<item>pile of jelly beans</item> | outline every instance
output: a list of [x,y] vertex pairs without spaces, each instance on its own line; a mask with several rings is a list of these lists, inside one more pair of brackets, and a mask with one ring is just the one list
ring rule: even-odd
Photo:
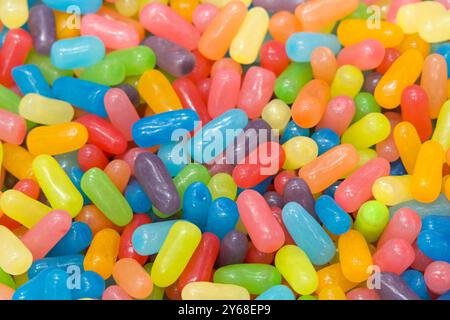
[[202,300],[206,299],[257,300],[450,300],[450,1],[390,0],[34,0],[0,0],[0,186],[0,299]]

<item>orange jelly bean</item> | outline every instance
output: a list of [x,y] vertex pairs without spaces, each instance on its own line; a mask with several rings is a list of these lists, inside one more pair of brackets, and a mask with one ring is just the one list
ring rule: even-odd
[[339,257],[342,271],[343,274],[347,280],[358,283],[367,280],[370,275],[368,268],[373,264],[370,250],[364,236],[356,230],[351,230],[340,236],[338,242]]

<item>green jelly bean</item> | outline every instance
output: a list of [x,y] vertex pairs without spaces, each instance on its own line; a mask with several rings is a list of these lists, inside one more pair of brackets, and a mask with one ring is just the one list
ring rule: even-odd
[[108,219],[118,226],[124,226],[131,222],[133,215],[132,210],[125,198],[122,194],[112,182],[108,176],[99,168],[92,168],[84,174],[81,180],[81,187],[83,191],[98,209],[106,215]]
[[381,112],[381,108],[376,101],[373,95],[369,93],[363,92],[357,95],[354,99],[355,103],[355,114],[352,120],[352,123],[356,122],[365,116],[370,113],[379,113]]
[[145,46],[140,46],[131,48],[120,50],[112,52],[107,55],[107,59],[115,60],[122,63],[125,67],[126,76],[138,76],[142,74],[146,71],[154,68],[156,64],[156,56],[153,51],[153,50]]
[[0,283],[5,285],[13,289],[16,289],[16,285],[14,280],[12,276],[7,273],[1,268],[0,269]]
[[62,70],[57,68],[52,64],[49,56],[41,55],[35,52],[31,52],[28,56],[26,63],[35,65],[39,68],[42,73],[44,77],[50,85],[53,85],[53,82],[57,79],[64,76],[69,76],[70,78],[74,74],[72,70]]
[[281,284],[281,275],[277,269],[274,266],[265,264],[235,264],[222,267],[216,270],[213,279],[214,283],[232,284],[241,286],[247,289],[249,293],[258,295],[261,294],[273,286]]
[[351,19],[363,19],[365,20],[369,18],[372,12],[368,11],[368,7],[364,2],[360,2],[358,8],[353,12],[342,20]]
[[318,300],[318,298],[314,296],[308,295],[305,295],[301,296],[297,299],[300,300]]
[[208,188],[211,193],[213,201],[214,200],[221,197],[226,197],[232,199],[230,200],[235,200],[237,193],[237,186],[232,176],[228,174],[224,173],[219,173],[212,177],[208,184]]
[[109,59],[107,58],[94,65],[90,67],[85,69],[80,75],[81,79],[97,83],[108,86],[114,86],[119,84],[123,82],[125,78],[126,74],[126,68],[124,63],[119,60],[115,59]]
[[292,104],[295,100],[298,94],[305,84],[312,80],[312,71],[311,67],[309,63],[291,63],[276,80],[274,92],[275,92],[276,97],[282,100],[288,104]]
[[354,228],[362,234],[370,244],[371,243],[375,242],[380,236],[389,221],[389,210],[385,205],[378,201],[373,200],[364,203],[359,210],[355,221]]

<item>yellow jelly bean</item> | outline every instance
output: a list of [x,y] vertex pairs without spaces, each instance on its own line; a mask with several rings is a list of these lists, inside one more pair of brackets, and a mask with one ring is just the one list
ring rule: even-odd
[[19,179],[35,179],[32,171],[32,166],[33,156],[24,148],[20,146],[4,143],[3,146],[3,165],[5,169],[15,177]]
[[349,230],[348,232],[340,236],[338,242],[339,259],[344,276],[350,281],[359,283],[368,279],[370,275],[368,269],[373,263],[370,251],[364,236],[356,230]]
[[409,174],[413,173],[418,153],[420,149],[421,145],[421,141],[416,129],[410,122],[400,122],[394,129],[394,140],[403,164],[406,170]]
[[317,144],[312,138],[306,137],[298,136],[300,137],[295,137],[283,144],[283,148],[285,152],[286,159],[284,163],[283,168],[287,170],[295,170],[300,168],[317,158],[318,154],[318,148]]
[[352,282],[346,279],[342,272],[340,263],[334,263],[317,271],[318,279],[319,279],[319,283],[318,287],[316,291],[320,293],[324,288],[331,285],[340,287],[344,292],[346,292],[352,289],[358,285],[358,283]]
[[181,294],[183,300],[250,300],[250,295],[247,289],[237,285],[206,282],[191,282],[184,287]]
[[295,245],[286,245],[277,252],[275,258],[275,265],[283,277],[289,284],[294,291],[302,295],[308,295],[316,291],[319,282],[317,273],[304,251]]
[[28,0],[2,0],[0,3],[0,17],[1,21],[7,28],[12,29],[20,28],[22,26],[27,22],[29,15],[28,4]]
[[262,119],[264,120],[271,126],[272,130],[278,131],[281,135],[283,133],[290,120],[291,116],[291,110],[287,104],[283,101],[278,99],[274,99],[267,104],[264,108],[262,114]]
[[446,9],[441,3],[433,1],[424,1],[405,5],[401,6],[397,13],[396,20],[397,25],[402,29],[404,33],[411,34],[419,32],[419,27],[428,21],[436,19],[440,16],[445,13]]
[[77,216],[83,205],[83,198],[81,194],[72,182],[65,172],[54,158],[48,155],[40,155],[35,158],[32,165],[33,171],[37,181],[53,209],[58,209],[67,211],[73,218]]
[[129,17],[133,16],[137,14],[139,10],[139,0],[116,0],[114,4],[116,9],[121,15]]
[[192,256],[200,241],[201,237],[201,232],[199,228],[193,224],[185,221],[179,221],[174,224],[170,230],[154,262],[151,273],[151,277],[155,285],[162,287],[168,287],[176,281],[183,271]]
[[9,217],[14,220],[20,223],[29,229],[42,219],[47,214],[53,210],[46,205],[28,196],[21,192],[16,190],[10,189],[3,193],[0,198],[0,207],[3,212]]
[[48,126],[42,126],[34,128],[27,134],[27,147],[31,154],[36,155],[42,154],[53,155],[57,155],[71,152],[79,149],[84,145],[85,145],[88,139],[88,132],[85,126],[76,122],[71,122],[67,123]]
[[379,105],[387,109],[394,109],[400,105],[401,97],[404,89],[409,86],[414,84],[420,75],[421,74],[424,62],[424,58],[421,52],[415,49],[409,49],[402,54],[392,65],[380,80],[375,90],[375,98]]
[[96,272],[106,280],[111,276],[115,262],[116,262],[119,250],[120,240],[120,236],[118,232],[112,229],[107,228],[98,232],[94,237],[84,259],[84,269]]
[[342,135],[342,144],[352,144],[355,148],[360,149],[368,148],[386,139],[389,135],[391,130],[391,126],[389,121],[386,116],[380,113],[369,113],[349,127]]
[[74,115],[74,109],[70,104],[64,101],[49,98],[36,94],[31,93],[23,97],[19,105],[19,113],[22,117],[35,123],[48,125],[64,123],[72,120]]
[[412,177],[409,175],[405,175],[403,176],[390,176],[382,177],[377,179],[372,187],[372,193],[375,199],[385,205],[392,206],[414,199],[411,192],[411,187]]
[[360,91],[362,87],[364,82],[364,78],[363,73],[359,69],[354,66],[348,65],[344,65],[337,70],[336,74],[331,86],[331,97],[334,98],[338,96],[348,96],[354,98]]
[[[210,3],[220,8],[224,7],[227,4],[233,1],[237,1],[235,0],[201,0],[202,3]],[[243,3],[248,6],[249,6],[252,1],[250,0],[236,0]]]
[[160,113],[169,111],[182,109],[181,103],[169,80],[164,75],[164,74],[157,70],[151,70],[144,72],[139,81],[138,86],[138,90],[141,96],[142,96],[154,113]]
[[269,16],[265,9],[261,7],[255,7],[248,12],[236,36],[232,41],[230,48],[230,55],[233,60],[241,64],[251,64],[255,62],[257,58],[268,29],[269,23]]
[[442,168],[444,161],[444,151],[441,145],[435,141],[431,140],[424,143],[421,147],[418,154],[411,183],[411,191],[414,198],[421,202],[430,203],[435,201],[439,197],[442,183]]
[[435,130],[431,139],[440,143],[444,150],[448,150],[450,147],[450,100],[448,100],[442,107],[439,114]]
[[13,275],[19,275],[26,272],[30,267],[32,263],[33,259],[32,255],[28,248],[24,245],[22,241],[11,232],[7,227],[0,225],[0,268],[4,270],[7,273]]
[[419,35],[420,34],[413,34],[409,35],[406,35],[404,39],[400,45],[396,47],[399,51],[401,54],[408,50],[409,49],[416,49],[420,51],[422,53],[423,57],[427,57],[429,55],[430,51],[430,44],[422,39]]
[[347,300],[345,293],[341,287],[334,285],[327,285],[329,286],[325,286],[320,292],[318,296],[319,300]]
[[212,199],[214,200],[218,198],[223,197],[230,198],[231,200],[235,200],[237,193],[237,186],[232,176],[226,173],[218,173],[212,177],[208,183],[208,188],[211,193]]
[[450,10],[446,11],[446,12],[434,19],[427,20],[426,22],[419,27],[419,35],[426,41],[430,43],[437,43],[446,41],[450,40]]

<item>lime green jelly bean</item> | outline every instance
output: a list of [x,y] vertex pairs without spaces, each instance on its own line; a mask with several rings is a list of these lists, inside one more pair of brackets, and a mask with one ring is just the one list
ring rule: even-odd
[[121,62],[125,67],[126,76],[138,76],[142,74],[147,70],[150,70],[154,68],[156,63],[156,56],[153,51],[153,50],[148,47],[144,46],[140,46],[132,48],[125,49],[112,52],[107,55],[107,59],[110,60]]
[[228,174],[224,173],[218,173],[212,177],[208,184],[208,188],[211,193],[212,199],[214,200],[221,197],[226,197],[232,199],[230,200],[235,200],[237,193],[237,186],[232,176]]
[[275,89],[274,89],[276,97],[282,100],[288,104],[292,104],[295,100],[302,87],[312,79],[312,71],[311,67],[309,63],[291,63],[283,72],[277,79],[275,85]]
[[362,92],[357,95],[354,99],[355,103],[355,114],[352,120],[353,123],[357,121],[358,121],[365,116],[370,113],[379,113],[381,112],[381,108],[376,101],[374,96],[370,93]]
[[80,75],[81,79],[105,85],[109,86],[113,86],[122,83],[125,78],[126,74],[126,70],[125,66],[122,62],[115,59],[109,59],[107,58],[94,65],[90,67],[85,69]]
[[376,241],[379,237],[383,231],[389,221],[389,210],[385,205],[378,201],[374,200],[365,203],[361,206],[359,210],[356,218],[354,227],[358,231],[365,237],[367,241],[371,243]]
[[370,113],[352,125],[343,133],[341,141],[342,144],[352,144],[355,148],[359,149],[368,148],[386,139],[389,135],[391,131],[390,123],[386,116],[380,113]]

